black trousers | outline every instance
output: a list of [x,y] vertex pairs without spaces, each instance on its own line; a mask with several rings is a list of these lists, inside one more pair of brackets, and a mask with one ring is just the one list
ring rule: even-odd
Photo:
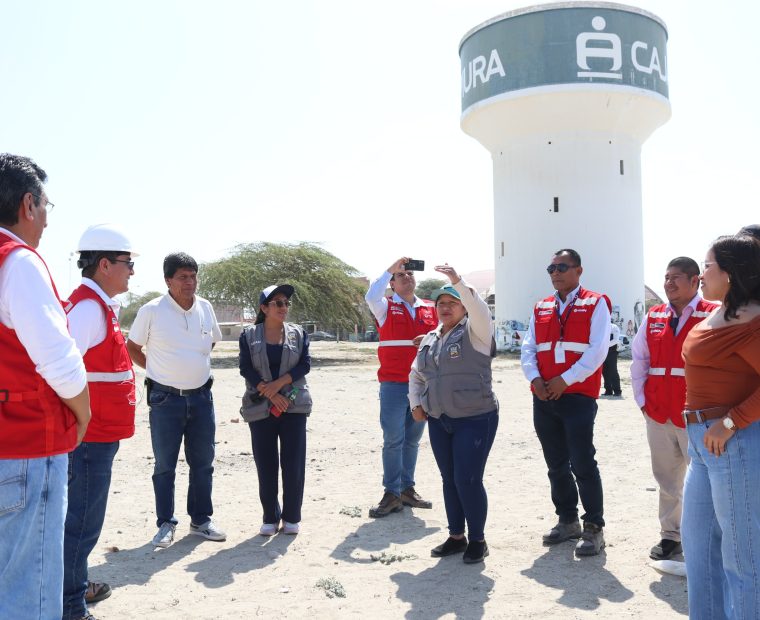
[[604,390],[605,394],[610,394],[621,395],[621,390],[620,377],[617,368],[618,353],[616,346],[610,346],[609,350],[602,369]]

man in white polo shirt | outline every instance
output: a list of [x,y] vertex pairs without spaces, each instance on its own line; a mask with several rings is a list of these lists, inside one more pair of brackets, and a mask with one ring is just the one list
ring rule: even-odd
[[211,519],[213,508],[211,500],[215,434],[215,418],[211,390],[210,353],[216,342],[222,338],[211,303],[195,295],[198,269],[196,261],[186,253],[172,253],[165,258],[163,267],[168,293],[140,307],[130,332],[127,348],[134,363],[146,369],[147,398],[150,409],[150,428],[155,461],[153,479],[158,531],[152,541],[156,547],[168,547],[173,541],[177,520],[174,515],[174,494],[175,472],[180,447],[184,437],[186,458],[190,471],[186,510],[191,518],[190,533],[215,541],[224,541],[226,536]]

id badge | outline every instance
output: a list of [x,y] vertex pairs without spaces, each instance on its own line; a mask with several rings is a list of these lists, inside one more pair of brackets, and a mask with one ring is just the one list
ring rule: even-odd
[[564,364],[566,359],[562,341],[558,341],[555,346],[554,352],[555,364]]

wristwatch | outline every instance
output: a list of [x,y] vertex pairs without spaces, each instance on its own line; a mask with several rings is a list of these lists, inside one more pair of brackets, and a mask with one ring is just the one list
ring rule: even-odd
[[736,430],[736,426],[734,422],[731,417],[727,415],[722,420],[723,426],[728,430],[734,431]]

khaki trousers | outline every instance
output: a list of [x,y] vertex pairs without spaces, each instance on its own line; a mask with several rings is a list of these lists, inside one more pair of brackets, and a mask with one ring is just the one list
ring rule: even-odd
[[652,471],[659,486],[659,518],[661,526],[661,538],[681,542],[680,528],[684,479],[689,460],[688,453],[688,436],[686,430],[675,426],[670,420],[661,425],[645,415],[647,426],[647,436],[651,454]]

